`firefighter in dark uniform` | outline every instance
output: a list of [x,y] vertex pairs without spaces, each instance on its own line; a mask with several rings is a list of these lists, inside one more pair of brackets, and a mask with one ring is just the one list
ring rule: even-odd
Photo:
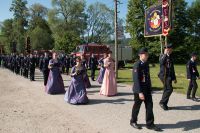
[[76,56],[74,55],[70,57],[70,64],[71,68],[75,66],[76,64]]
[[19,76],[20,72],[20,59],[19,55],[16,55],[16,70],[15,68],[16,74],[18,74]]
[[43,57],[44,59],[43,55],[41,55],[39,61],[39,70],[42,71],[43,63],[42,65],[43,61]]
[[35,71],[36,63],[36,59],[31,53],[29,59],[29,63],[30,77],[30,81],[35,81]]
[[142,48],[139,52],[139,56],[141,58],[134,64],[133,71],[133,83],[134,103],[132,110],[132,116],[130,121],[130,125],[135,128],[138,129],[142,129],[142,127],[141,126],[137,124],[138,116],[139,112],[142,102],[144,102],[146,109],[146,127],[151,130],[159,131],[163,131],[161,129],[157,127],[154,123],[153,104],[151,90],[152,92],[151,86],[151,82],[149,69],[149,65],[147,61],[148,59],[148,51],[146,48]]
[[192,92],[192,100],[197,101],[197,98],[195,96],[198,86],[196,82],[197,77],[199,80],[200,76],[199,78],[199,73],[197,69],[196,58],[197,60],[197,53],[193,52],[191,55],[191,59],[187,62],[186,68],[187,72],[187,79],[189,80],[189,84],[187,94],[187,99],[191,99],[190,94],[191,96],[191,90]]
[[65,60],[65,65],[64,63],[65,66],[67,75],[69,75],[70,62],[70,57],[69,59],[68,55],[66,55]]
[[2,57],[3,57],[0,53],[0,68],[2,65]]
[[21,54],[20,59],[20,75],[23,76],[24,68],[24,56],[25,55]]
[[42,65],[41,69],[42,67],[42,69],[44,80],[44,86],[46,86],[48,80],[49,72],[50,71],[48,67],[50,58],[49,59],[48,53],[45,52],[44,54],[44,58],[43,58],[41,63]]
[[24,77],[27,78],[28,78],[29,70],[29,56],[27,56],[29,55],[25,56],[24,61]]
[[161,108],[164,110],[168,110],[168,104],[167,106],[169,99],[169,98],[171,95],[173,91],[172,82],[173,80],[175,84],[176,82],[177,84],[176,77],[174,67],[173,59],[171,55],[172,51],[172,44],[169,44],[165,46],[164,54],[160,56],[160,71],[158,75],[158,76],[162,82],[164,87],[164,91],[162,96],[162,100],[161,98],[159,105],[160,103]]
[[95,56],[94,55],[93,53],[89,60],[89,66],[91,70],[91,78],[94,82],[95,80],[95,71],[97,68],[98,62]]

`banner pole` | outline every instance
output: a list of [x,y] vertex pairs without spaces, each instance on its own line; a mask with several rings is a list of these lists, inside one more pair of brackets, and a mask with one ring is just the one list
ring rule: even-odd
[[167,46],[167,36],[165,36],[165,46]]
[[161,54],[163,54],[163,46],[162,39],[162,35],[160,35],[160,39],[161,49]]

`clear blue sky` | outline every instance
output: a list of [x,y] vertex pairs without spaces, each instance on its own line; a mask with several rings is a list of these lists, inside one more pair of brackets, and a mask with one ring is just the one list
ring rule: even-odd
[[[12,0],[0,0],[0,22],[4,21],[4,20],[9,18],[13,18],[13,13],[9,11],[10,5],[11,7]],[[120,18],[126,19],[124,18],[126,18],[127,10],[127,6],[128,0],[121,0],[119,1],[123,4],[119,5],[119,9],[120,13],[119,14]],[[51,8],[51,0],[27,0],[28,2],[28,6],[29,6],[35,3],[39,3],[43,5],[48,8]],[[95,3],[97,1],[105,3],[108,7],[114,8],[114,0],[85,0],[87,1],[87,5],[92,4],[90,3]],[[195,0],[185,0],[190,4]]]

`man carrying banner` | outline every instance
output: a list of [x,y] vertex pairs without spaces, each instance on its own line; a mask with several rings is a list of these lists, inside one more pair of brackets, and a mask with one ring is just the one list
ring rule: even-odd
[[163,110],[168,110],[168,106],[167,106],[169,99],[169,98],[173,91],[172,82],[173,80],[175,84],[176,82],[177,84],[176,77],[174,68],[174,64],[172,59],[173,59],[171,55],[172,51],[172,46],[173,45],[169,44],[165,46],[164,54],[162,56],[161,54],[160,61],[160,71],[158,75],[158,76],[162,82],[164,86],[164,91],[162,97],[162,99],[160,101],[160,105]]

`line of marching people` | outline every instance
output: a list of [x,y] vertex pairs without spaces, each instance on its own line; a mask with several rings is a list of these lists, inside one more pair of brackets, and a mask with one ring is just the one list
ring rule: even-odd
[[30,78],[31,81],[34,81],[35,79],[34,77],[35,73],[35,69],[38,64],[37,63],[36,59],[32,54],[28,55],[19,54],[21,55],[16,54],[13,54],[9,55],[1,55],[0,64],[1,67],[6,68],[10,70],[14,73],[18,75],[20,75],[26,78]]
[[[0,57],[1,67],[6,68],[10,70],[18,75],[22,75],[26,78],[28,78],[32,81],[35,81],[35,69],[38,68],[43,74],[44,84],[46,93],[54,95],[54,94],[58,94],[66,92],[64,99],[68,102],[72,104],[84,104],[88,103],[86,88],[90,88],[91,84],[87,72],[89,67],[91,71],[91,81],[95,81],[95,70],[97,70],[97,67],[100,66],[99,77],[98,75],[97,80],[102,86],[99,93],[102,95],[109,96],[113,96],[117,94],[117,88],[115,75],[114,70],[114,61],[111,56],[111,50],[108,54],[103,54],[105,56],[98,61],[96,57],[92,54],[88,61],[83,56],[77,57],[72,57],[61,55],[55,52],[50,55],[46,52],[40,56],[36,54],[31,54],[25,55],[21,54],[1,55]],[[71,71],[70,75],[72,79],[68,89],[65,90],[63,80],[61,74],[65,73],[69,76],[69,69],[71,66]]]

